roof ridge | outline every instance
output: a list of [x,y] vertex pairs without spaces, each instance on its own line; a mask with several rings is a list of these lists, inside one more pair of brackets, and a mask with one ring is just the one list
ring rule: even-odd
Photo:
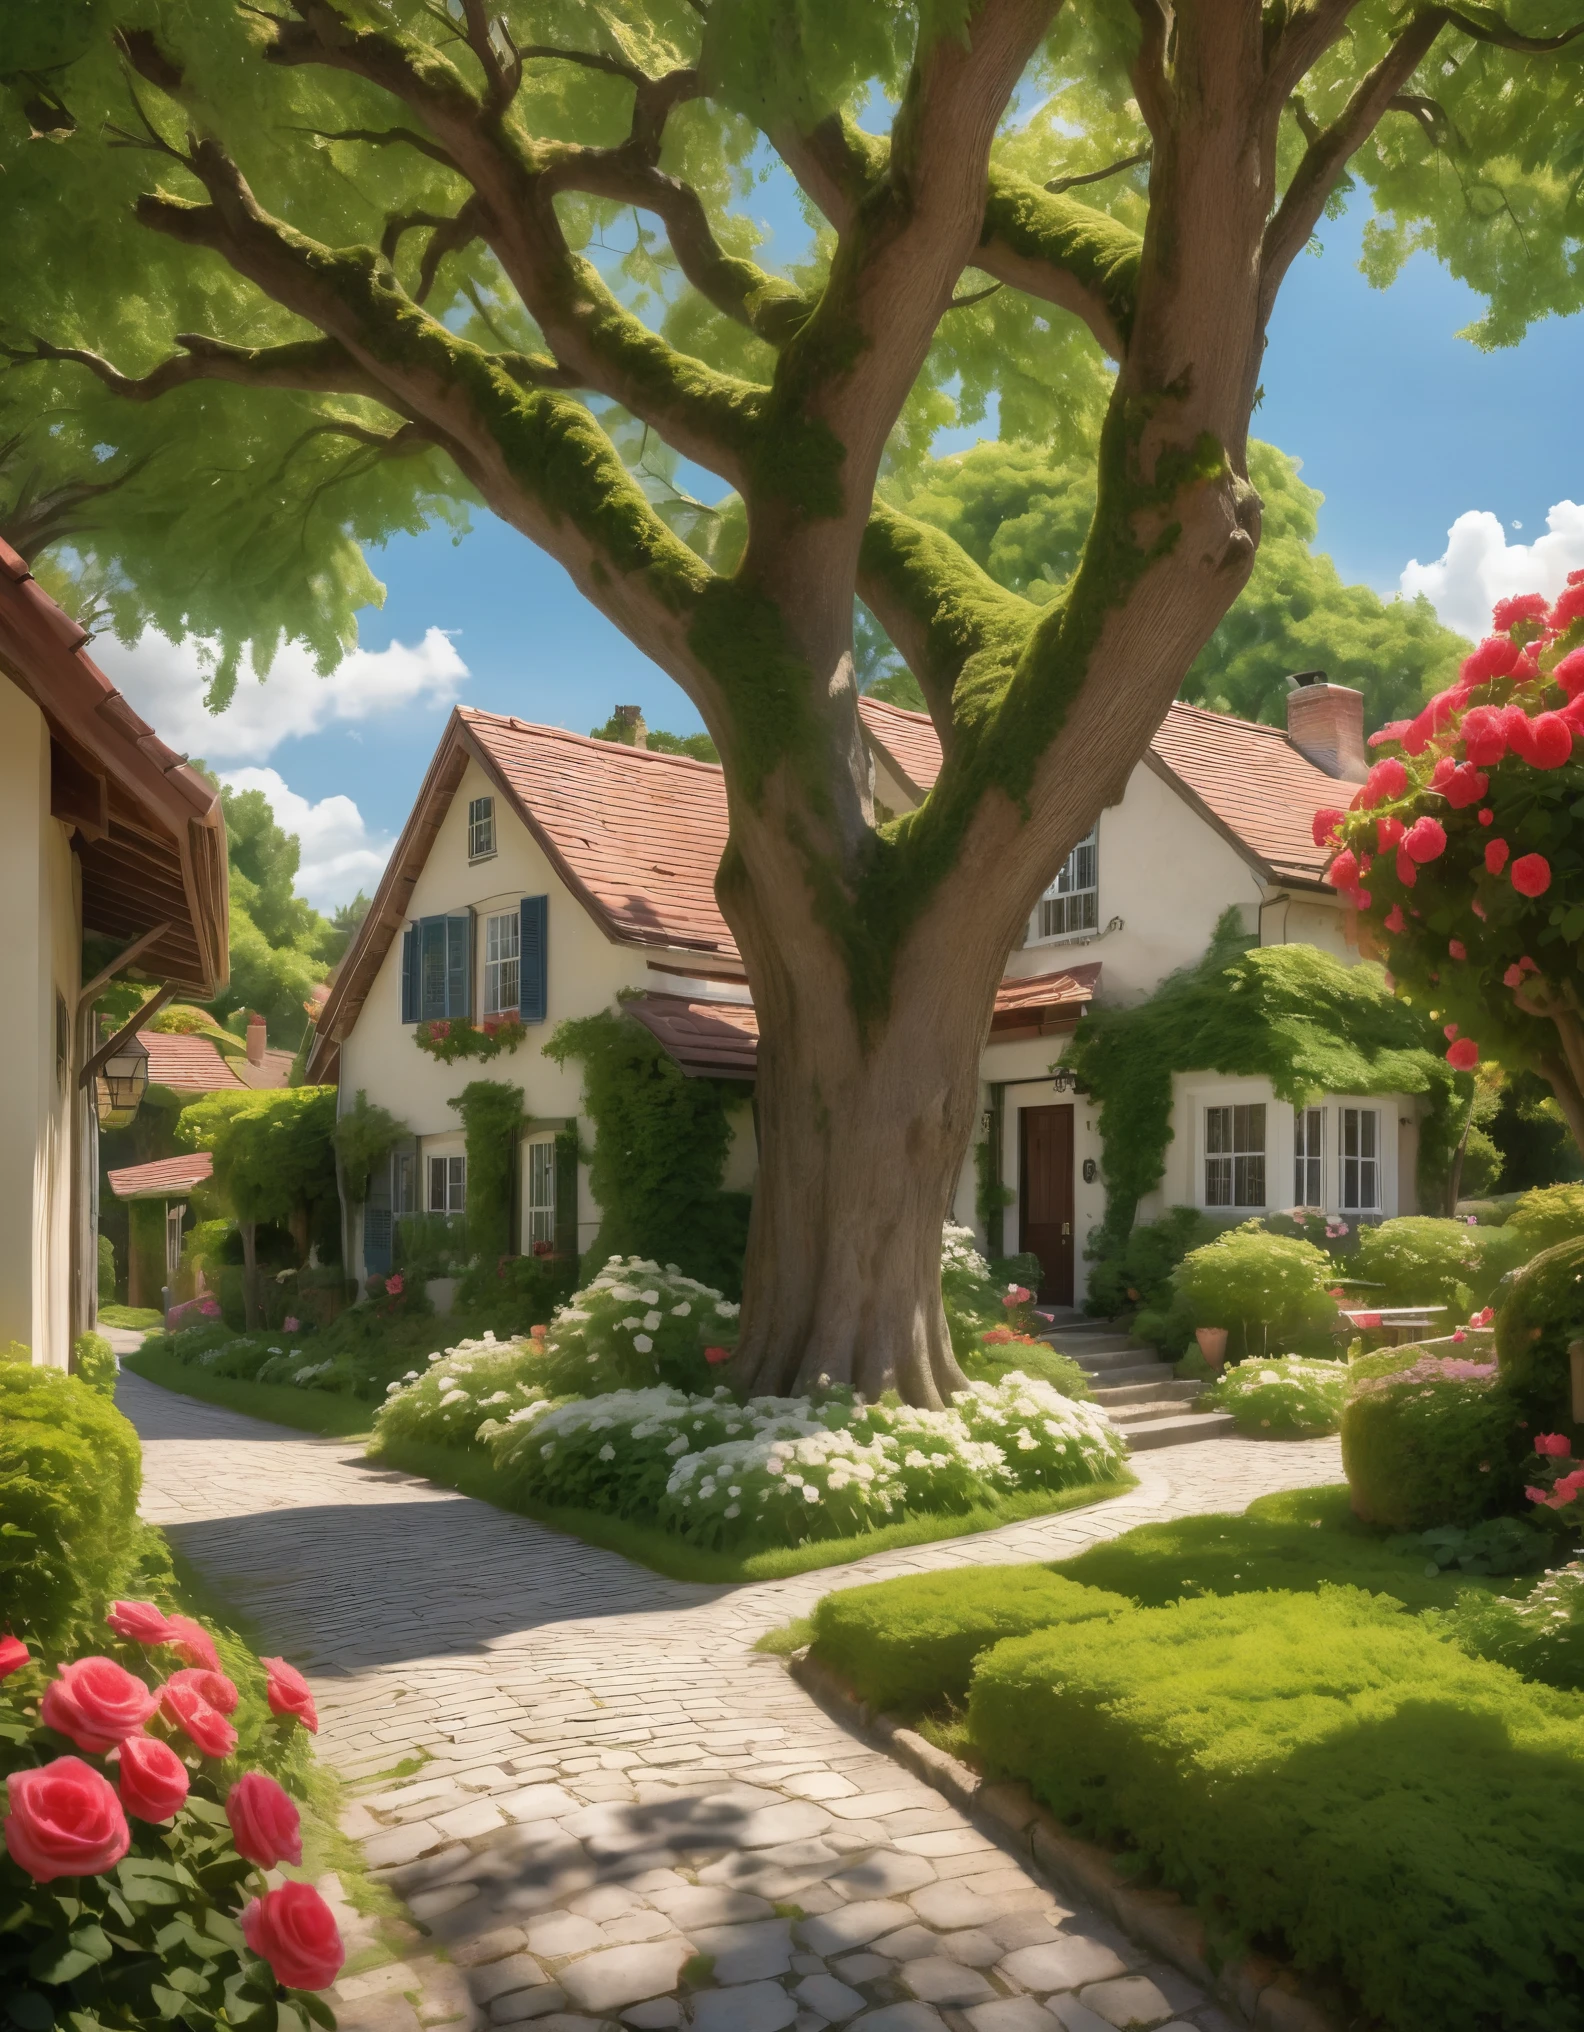
[[1174,698],[1168,707],[1167,717],[1176,712],[1191,714],[1220,723],[1246,728],[1281,740],[1289,746],[1293,745],[1286,729],[1273,726],[1269,723],[1249,720],[1233,713],[1224,713],[1192,702]]
[[514,733],[541,736],[647,763],[677,764],[691,770],[703,770],[716,775],[722,774],[721,765],[689,756],[668,754],[663,751],[636,748],[627,744],[578,734],[572,730],[520,719],[516,716],[489,712],[484,709],[459,705],[453,710],[468,723],[484,722],[509,729]]

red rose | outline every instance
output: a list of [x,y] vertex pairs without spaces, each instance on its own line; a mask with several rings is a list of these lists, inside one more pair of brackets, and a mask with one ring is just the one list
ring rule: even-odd
[[1521,649],[1505,633],[1485,637],[1462,664],[1460,672],[1461,681],[1471,689],[1494,678],[1511,675],[1520,660]]
[[320,1894],[310,1886],[293,1880],[247,1905],[240,1915],[240,1925],[248,1947],[269,1965],[276,1978],[288,1988],[319,1991],[333,1983],[345,1960],[344,1948],[332,1913]]
[[155,1604],[148,1602],[115,1601],[105,1620],[115,1634],[127,1640],[147,1646],[159,1645],[175,1641],[177,1633],[172,1622]]
[[1536,768],[1550,769],[1562,766],[1568,762],[1572,752],[1573,734],[1570,725],[1557,712],[1544,712],[1531,722],[1530,750],[1528,758]]
[[111,1868],[126,1855],[132,1839],[121,1804],[106,1779],[76,1757],[62,1756],[46,1766],[12,1773],[6,1780],[10,1813],[0,1829],[11,1858],[40,1885],[58,1878],[95,1876]]
[[1344,815],[1340,810],[1333,808],[1323,808],[1315,812],[1312,822],[1312,835],[1314,843],[1317,847],[1327,845],[1331,840]]
[[317,1733],[319,1725],[315,1703],[307,1682],[299,1671],[281,1657],[267,1657],[260,1660],[268,1672],[267,1701],[272,1712],[278,1716],[295,1717],[311,1732]]
[[1435,820],[1426,815],[1417,819],[1404,838],[1403,850],[1414,862],[1425,863],[1437,858],[1445,849],[1446,837],[1444,828]]
[[193,1619],[182,1614],[174,1614],[167,1618],[171,1634],[165,1639],[188,1666],[199,1667],[218,1673],[222,1670],[220,1658],[210,1633]]
[[1500,838],[1494,838],[1486,844],[1484,851],[1484,861],[1487,872],[1497,876],[1503,871],[1510,854],[1510,849],[1506,841]]
[[1478,823],[1483,827],[1490,827],[1494,821],[1494,811],[1488,808],[1483,808],[1477,814]]
[[1385,927],[1388,931],[1399,933],[1405,930],[1406,926],[1400,906],[1394,904],[1384,920]]
[[1457,1040],[1450,1045],[1445,1055],[1447,1063],[1459,1071],[1471,1071],[1479,1062],[1479,1048],[1475,1040],[1465,1037]]
[[168,1720],[182,1729],[205,1756],[217,1758],[229,1755],[237,1741],[236,1729],[189,1683],[177,1683],[168,1681],[161,1690],[159,1700],[161,1710]]
[[1571,1454],[1571,1443],[1566,1435],[1556,1434],[1537,1434],[1534,1441],[1534,1452],[1539,1455],[1565,1458]]
[[1462,941],[1453,938],[1449,943],[1449,956],[1457,961],[1465,961],[1467,957],[1467,951]]
[[69,1738],[81,1751],[101,1755],[141,1728],[158,1706],[157,1697],[142,1681],[108,1658],[91,1656],[63,1666],[58,1677],[46,1689],[39,1711],[44,1725]]
[[1584,692],[1584,648],[1575,648],[1558,662],[1551,674],[1553,680],[1573,698]]
[[1523,856],[1512,863],[1510,878],[1515,889],[1525,897],[1536,898],[1550,886],[1551,868],[1545,857],[1537,853]]
[[267,1870],[284,1861],[299,1866],[302,1859],[300,1817],[295,1805],[275,1780],[260,1772],[249,1772],[239,1779],[226,1797],[225,1808],[238,1854]]
[[185,1803],[189,1788],[189,1774],[186,1766],[168,1744],[145,1735],[135,1735],[124,1740],[119,1753],[119,1796],[127,1812],[145,1822],[160,1823],[172,1819]]
[[0,1679],[7,1677],[27,1664],[30,1658],[27,1646],[20,1639],[10,1635],[0,1636]]
[[1324,876],[1325,883],[1342,892],[1357,888],[1360,873],[1357,856],[1351,849],[1344,849],[1334,857]]
[[730,1360],[734,1352],[731,1348],[713,1346],[704,1348],[704,1356],[707,1363],[712,1366],[721,1364]]

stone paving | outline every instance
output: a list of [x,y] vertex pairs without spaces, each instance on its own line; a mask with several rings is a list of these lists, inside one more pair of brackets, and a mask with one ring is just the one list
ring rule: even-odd
[[[1243,1506],[1260,1493],[1341,1479],[1335,1440],[1270,1445],[1224,1438],[1136,1458],[1139,1488],[1102,1505],[773,1582],[727,1587],[678,1583],[495,1508],[366,1462],[355,1444],[292,1433],[125,1378],[119,1398],[144,1437],[144,1512],[313,1684],[322,1719],[320,1752],[352,1789],[345,1827],[425,1930],[403,1959],[342,1980],[335,2001],[343,2032],[416,2032],[421,2024],[585,2032],[692,2025],[696,2032],[816,2032],[830,2024],[876,2032],[1107,2032],[1116,2027],[1232,2032],[1235,2020],[1104,1920],[1057,1897],[1021,1859],[906,1771],[831,1720],[754,1641],[838,1587],[938,1567],[1061,1558],[1146,1521]],[[370,1931],[346,1911],[356,1941]]]

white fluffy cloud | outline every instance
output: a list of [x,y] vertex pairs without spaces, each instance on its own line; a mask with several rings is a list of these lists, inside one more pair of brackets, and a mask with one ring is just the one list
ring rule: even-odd
[[95,657],[137,710],[170,746],[211,762],[264,762],[285,739],[314,734],[334,723],[358,722],[410,707],[449,707],[469,671],[447,634],[431,627],[416,646],[395,642],[382,651],[353,650],[326,676],[320,677],[301,645],[289,645],[280,652],[264,682],[245,664],[232,703],[218,716],[205,711],[202,697],[209,681],[196,641],[177,644],[150,630],[128,649],[107,638],[94,646]]
[[1401,575],[1401,591],[1407,598],[1424,592],[1444,624],[1476,640],[1488,632],[1492,608],[1503,597],[1537,590],[1554,599],[1566,583],[1568,572],[1584,567],[1584,506],[1565,500],[1549,509],[1547,531],[1530,544],[1511,542],[1499,519],[1489,511],[1470,510],[1459,516],[1449,530],[1446,552],[1431,564],[1410,561]]
[[221,781],[233,791],[262,790],[281,828],[300,838],[301,858],[296,888],[315,907],[328,912],[341,903],[350,901],[360,888],[371,895],[394,845],[391,835],[371,834],[354,800],[344,795],[331,795],[314,804],[291,789],[276,769],[252,767],[223,774]]

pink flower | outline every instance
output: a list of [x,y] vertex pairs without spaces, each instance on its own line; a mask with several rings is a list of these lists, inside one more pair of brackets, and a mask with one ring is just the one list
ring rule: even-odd
[[1377,849],[1382,855],[1395,848],[1404,835],[1406,828],[1402,820],[1394,815],[1388,814],[1376,820]]
[[1479,1048],[1475,1040],[1465,1037],[1457,1040],[1450,1045],[1445,1055],[1447,1062],[1457,1071],[1471,1071],[1479,1062]]
[[217,1673],[221,1671],[221,1663],[213,1640],[207,1630],[193,1619],[182,1614],[172,1614],[168,1620],[172,1634],[167,1640],[187,1666],[198,1667]]
[[236,1729],[189,1683],[178,1684],[173,1680],[160,1690],[160,1707],[167,1720],[180,1727],[205,1757],[220,1758],[230,1755],[237,1742]]
[[280,1717],[296,1717],[311,1733],[318,1733],[317,1711],[308,1683],[300,1672],[282,1657],[267,1657],[260,1660],[267,1672],[266,1696],[271,1712]]
[[1463,809],[1476,804],[1488,793],[1489,777],[1468,762],[1453,770],[1441,787],[1450,805],[1455,809]]
[[1487,842],[1484,851],[1484,861],[1487,872],[1493,875],[1501,874],[1509,858],[1510,849],[1506,841],[1500,838],[1494,838]]
[[1448,948],[1450,957],[1456,961],[1467,961],[1467,951],[1462,941],[1455,939],[1451,939]]
[[1470,900],[1470,907],[1473,914],[1483,922],[1487,921],[1487,912],[1477,897]]
[[303,1857],[299,1811],[278,1783],[261,1772],[247,1772],[231,1788],[224,1805],[238,1854],[268,1871],[284,1861],[299,1866]]
[[1543,855],[1532,853],[1521,857],[1512,863],[1510,878],[1513,886],[1520,894],[1535,899],[1546,891],[1551,881],[1551,867]]
[[1417,819],[1404,838],[1403,849],[1412,860],[1418,863],[1426,863],[1440,856],[1446,848],[1446,834],[1444,828],[1430,816],[1424,815]]
[[1495,629],[1505,631],[1526,620],[1545,620],[1548,602],[1540,592],[1507,597],[1498,602],[1493,611],[1492,624]]
[[1571,1441],[1565,1434],[1536,1434],[1533,1444],[1533,1450],[1537,1455],[1566,1458],[1572,1454]]
[[1465,714],[1460,730],[1465,751],[1470,764],[1486,767],[1499,763],[1507,751],[1507,738],[1500,710],[1489,706],[1474,706]]
[[188,1687],[199,1697],[221,1714],[230,1715],[236,1711],[240,1697],[237,1687],[224,1673],[201,1668],[186,1668],[171,1674],[165,1683],[165,1688],[180,1686]]
[[1553,680],[1572,697],[1577,697],[1584,689],[1584,648],[1575,648],[1560,660],[1551,674]]
[[711,1365],[718,1365],[730,1360],[734,1352],[731,1348],[716,1346],[710,1346],[703,1350],[705,1361]]
[[300,1322],[295,1316],[287,1316],[283,1322],[283,1331],[289,1334],[297,1333],[300,1329]]
[[1584,584],[1574,583],[1574,575],[1570,574],[1569,584],[1549,612],[1548,625],[1552,632],[1560,634],[1584,613]]
[[1494,823],[1494,811],[1486,807],[1477,813],[1477,818],[1480,825],[1487,828]]
[[1019,1285],[1011,1285],[1003,1298],[1003,1304],[1010,1307],[1028,1303],[1032,1295],[1028,1289]]
[[189,1772],[179,1756],[166,1743],[142,1734],[127,1738],[120,1747],[118,1793],[126,1812],[149,1823],[162,1823],[172,1819],[185,1803],[189,1792]]
[[20,1639],[11,1635],[0,1636],[0,1681],[29,1664],[30,1656],[26,1644]]
[[1375,764],[1368,773],[1360,802],[1362,808],[1368,808],[1387,799],[1400,796],[1407,787],[1408,779],[1404,764],[1397,757],[1389,757]]
[[1571,726],[1557,712],[1546,712],[1536,717],[1531,724],[1531,749],[1528,758],[1535,767],[1542,769],[1557,768],[1567,763],[1571,757],[1573,738]]
[[1357,856],[1351,849],[1344,849],[1335,856],[1325,874],[1324,879],[1326,883],[1339,891],[1349,891],[1357,888],[1359,879],[1359,868]]
[[238,1918],[248,1948],[267,1963],[278,1980],[289,1989],[321,1990],[333,1983],[345,1961],[345,1951],[331,1911],[319,1893],[310,1886],[292,1880],[247,1905]]
[[1399,905],[1394,904],[1384,920],[1385,929],[1395,933],[1402,933],[1406,928],[1406,923]]
[[6,1780],[10,1811],[0,1830],[11,1859],[41,1885],[62,1877],[78,1878],[98,1875],[116,1865],[127,1853],[132,1839],[122,1805],[106,1779],[78,1758],[64,1755],[47,1765],[12,1773]]
[[157,1698],[143,1682],[109,1658],[89,1656],[63,1666],[58,1677],[46,1688],[40,1707],[40,1720],[89,1754],[103,1754],[140,1729],[157,1708]]
[[151,1602],[115,1601],[106,1617],[106,1622],[115,1634],[127,1640],[147,1646],[159,1645],[172,1642],[177,1634],[164,1612]]
[[1455,1039],[1459,1033],[1459,1024],[1452,1022],[1443,1026],[1443,1034],[1449,1041]]
[[1471,1315],[1469,1322],[1471,1328],[1484,1328],[1491,1325],[1495,1317],[1493,1308],[1487,1306]]
[[400,1296],[404,1290],[404,1280],[401,1273],[393,1273],[385,1279],[385,1291],[388,1296]]

